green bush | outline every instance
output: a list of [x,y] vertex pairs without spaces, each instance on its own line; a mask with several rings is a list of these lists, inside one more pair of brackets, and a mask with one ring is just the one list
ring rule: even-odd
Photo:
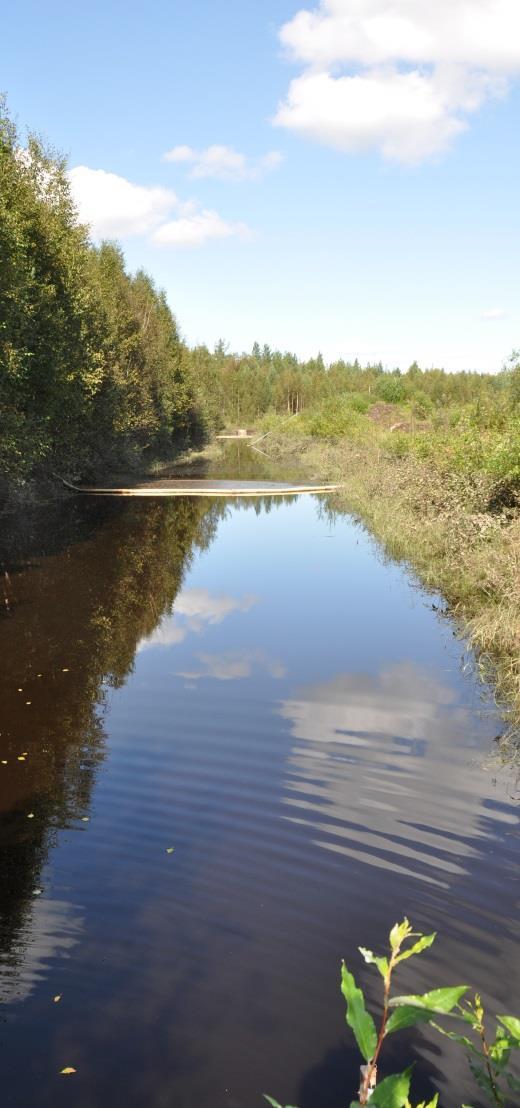
[[349,395],[348,402],[353,411],[363,414],[367,413],[370,407],[370,400],[368,395],[354,392]]
[[378,398],[388,403],[401,404],[406,398],[406,386],[400,377],[396,377],[385,374],[378,379],[376,386],[375,391]]
[[313,411],[304,415],[304,422],[310,434],[316,437],[335,439],[354,434],[362,419],[361,411],[352,405],[351,399],[343,396],[339,398],[332,398]]

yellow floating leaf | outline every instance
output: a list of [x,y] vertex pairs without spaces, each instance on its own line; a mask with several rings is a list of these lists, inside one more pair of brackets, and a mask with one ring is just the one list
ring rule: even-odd
[[62,672],[67,673],[65,672],[69,672],[69,668],[67,667],[66,667],[62,669]]
[[73,1074],[77,1072],[75,1068],[68,1066],[69,1067],[64,1067],[60,1072],[60,1074],[64,1075],[68,1075]]
[[2,759],[1,764],[6,765],[8,764],[7,760]]
[[20,687],[19,689],[18,687],[18,692],[22,692],[23,690],[24,689]]
[[83,817],[81,817],[81,821],[84,822],[89,822],[90,818],[91,817],[85,816]]
[[29,701],[24,702],[27,704],[25,705],[31,705],[31,703],[33,702]]
[[26,752],[22,752],[22,756],[25,757],[29,756],[27,751]]
[[25,756],[21,755],[17,757],[18,762],[19,761],[26,761]]
[[175,848],[173,846],[171,847],[166,848],[166,852],[167,854],[171,854],[173,853]]
[[58,1003],[61,999],[62,998],[62,994],[57,994],[53,999],[54,1003]]
[[34,817],[34,813],[29,813],[27,817],[29,819],[33,819]]

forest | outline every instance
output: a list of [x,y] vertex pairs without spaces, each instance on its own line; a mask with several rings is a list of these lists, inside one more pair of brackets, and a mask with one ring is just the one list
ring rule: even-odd
[[307,360],[254,343],[250,353],[232,354],[221,340],[213,349],[187,346],[164,294],[145,271],[128,273],[121,248],[115,242],[91,243],[88,228],[79,222],[70,188],[65,160],[33,135],[23,142],[4,105],[0,109],[0,466],[4,487],[57,472],[76,478],[147,465],[158,457],[171,457],[181,446],[201,444],[223,426],[269,426],[280,418],[298,415],[298,433],[329,439],[378,437],[392,454],[415,453],[447,459],[450,467],[480,468],[514,481],[520,477],[520,364],[515,354],[500,375],[421,369],[415,362],[405,371],[339,360],[327,366],[320,354]]

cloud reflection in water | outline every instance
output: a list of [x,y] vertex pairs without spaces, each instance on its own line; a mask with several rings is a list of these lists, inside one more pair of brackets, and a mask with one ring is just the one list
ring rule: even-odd
[[258,602],[258,598],[251,594],[246,594],[241,597],[235,597],[228,595],[215,595],[205,588],[194,588],[182,591],[177,597],[172,614],[163,619],[154,632],[139,644],[138,652],[157,646],[168,647],[184,641],[188,633],[201,634],[210,626],[219,624],[234,612],[246,613]]
[[304,686],[295,697],[282,702],[279,713],[289,722],[296,741],[288,762],[287,819],[312,826],[316,834],[315,843],[324,849],[349,856],[366,864],[410,876],[422,882],[446,888],[451,878],[465,875],[467,861],[477,850],[477,840],[487,835],[480,825],[482,814],[482,772],[471,749],[471,711],[457,703],[456,693],[439,679],[408,661],[388,668],[375,675],[348,673],[318,684]]

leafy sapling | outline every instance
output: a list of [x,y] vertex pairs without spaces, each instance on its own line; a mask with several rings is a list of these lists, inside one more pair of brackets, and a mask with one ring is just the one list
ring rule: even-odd
[[[414,931],[406,918],[402,923],[394,925],[389,936],[390,951],[388,956],[378,956],[365,948],[359,948],[366,962],[375,965],[383,979],[383,1011],[378,1031],[372,1016],[366,1009],[362,990],[358,988],[352,975],[343,961],[341,969],[341,989],[347,1003],[346,1019],[353,1032],[366,1064],[361,1067],[361,1083],[356,1104],[366,1105],[370,1099],[372,1105],[407,1105],[411,1078],[411,1067],[400,1074],[392,1075],[377,1085],[377,1067],[384,1040],[390,1034],[416,1023],[428,1021],[442,1005],[442,1011],[450,1010],[465,992],[467,987],[462,986],[454,990],[437,990],[431,996],[432,1014],[408,1005],[393,1011],[390,993],[393,974],[398,964],[430,947],[436,938],[436,932],[426,935]],[[438,1101],[434,1100],[427,1108],[433,1108]]]
[[[357,1108],[370,1102],[371,1108],[410,1108],[409,1095],[411,1068],[377,1083],[377,1064],[384,1041],[388,1035],[420,1023],[430,1023],[436,1029],[464,1047],[476,1083],[487,1094],[491,1104],[501,1108],[507,1104],[507,1093],[503,1085],[504,1080],[509,1091],[520,1091],[520,1083],[507,1069],[512,1050],[520,1047],[520,1021],[510,1016],[499,1016],[495,1040],[488,1043],[484,1025],[484,1010],[478,993],[473,1001],[466,997],[470,986],[460,985],[432,990],[422,995],[390,996],[392,976],[398,964],[430,947],[437,936],[415,933],[406,918],[402,923],[394,925],[389,936],[390,948],[389,957],[379,957],[364,948],[359,948],[366,962],[376,966],[384,981],[383,1010],[378,1033],[371,1015],[366,1010],[363,995],[343,962],[341,974],[341,988],[347,1002],[346,1021],[352,1029],[366,1064],[361,1067],[361,1082],[357,1101],[350,1108]],[[445,1016],[468,1023],[476,1034],[477,1043],[468,1037],[443,1028],[438,1021]],[[434,1108],[439,1098],[435,1097],[425,1108]]]
[[[366,1007],[364,995],[344,961],[341,967],[341,990],[346,1001],[346,1020],[354,1035],[363,1059],[358,1099],[350,1103],[350,1108],[362,1108],[370,1102],[370,1108],[414,1108],[409,1099],[412,1073],[412,1065],[401,1073],[391,1075],[378,1082],[378,1065],[383,1045],[388,1035],[422,1023],[429,1023],[438,1031],[463,1047],[467,1055],[471,1071],[478,1087],[485,1092],[489,1102],[495,1108],[507,1108],[513,1093],[517,1104],[520,1091],[520,1082],[508,1069],[512,1051],[520,1048],[520,1019],[513,1016],[498,1015],[494,1041],[490,1041],[486,1033],[484,1009],[479,994],[472,999],[466,997],[470,986],[460,985],[434,989],[421,995],[390,996],[393,977],[398,964],[428,949],[435,940],[436,932],[427,935],[414,931],[406,918],[390,930],[388,955],[380,956],[363,947],[358,948],[367,964],[375,965],[383,980],[383,1001],[379,1029]],[[438,1023],[446,1017],[463,1022],[474,1037],[447,1029]],[[415,1108],[437,1108],[439,1098],[437,1093],[426,1105],[424,1101]],[[264,1096],[272,1108],[283,1108],[275,1099]]]

